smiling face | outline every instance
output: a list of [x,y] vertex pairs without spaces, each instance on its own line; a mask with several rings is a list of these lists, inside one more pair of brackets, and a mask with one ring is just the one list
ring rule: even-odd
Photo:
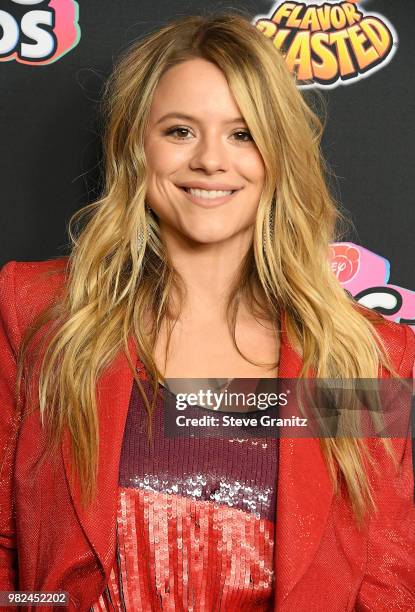
[[146,201],[159,218],[164,237],[181,237],[193,242],[207,244],[223,242],[237,236],[247,239],[251,234],[265,177],[263,160],[254,142],[222,72],[216,65],[203,59],[196,58],[184,62],[169,69],[160,80],[154,94],[145,141],[145,151],[148,167],[148,186]]

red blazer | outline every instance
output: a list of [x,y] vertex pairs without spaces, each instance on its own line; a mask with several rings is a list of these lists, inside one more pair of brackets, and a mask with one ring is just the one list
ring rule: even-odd
[[[55,469],[48,463],[35,466],[45,443],[37,412],[25,420],[14,439],[13,433],[17,428],[13,397],[16,368],[15,358],[23,332],[40,310],[50,303],[64,281],[65,259],[31,263],[11,261],[0,270],[0,491],[0,590],[69,591],[71,610],[87,610],[105,588],[115,553],[115,534],[119,461],[124,428],[133,380],[125,357],[121,351],[98,382],[100,438],[98,501],[86,511],[81,509],[79,489],[69,485],[69,440],[65,435]],[[356,527],[349,507],[344,498],[335,496],[317,439],[281,439],[276,529],[275,564],[276,583],[275,612],[415,611],[415,512],[410,438],[392,440],[402,469],[396,475],[379,441],[372,440],[380,473],[370,473],[379,512],[361,532]],[[379,328],[395,366],[403,377],[411,377],[415,356],[415,339],[411,328],[386,321]],[[283,328],[280,363],[280,377],[296,378],[300,370],[302,360],[290,345]]]

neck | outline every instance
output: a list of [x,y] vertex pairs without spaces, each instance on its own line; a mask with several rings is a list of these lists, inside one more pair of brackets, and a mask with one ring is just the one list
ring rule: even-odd
[[169,228],[162,227],[162,236],[167,250],[170,263],[179,274],[186,289],[186,299],[182,311],[193,318],[214,319],[223,318],[231,287],[240,272],[242,263],[250,248],[252,240],[252,227],[221,242],[211,243],[200,243],[191,240]]

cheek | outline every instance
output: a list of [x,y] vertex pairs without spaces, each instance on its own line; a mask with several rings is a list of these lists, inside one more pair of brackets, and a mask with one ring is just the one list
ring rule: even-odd
[[254,151],[250,154],[251,155],[247,154],[240,158],[239,163],[240,173],[246,177],[248,181],[258,186],[262,186],[265,178],[265,167],[262,158],[258,152]]
[[146,163],[147,161],[148,174],[151,176],[158,175],[163,171],[165,155],[163,155],[163,151],[161,147],[154,144],[146,147],[145,149]]
[[149,172],[161,176],[165,176],[179,168],[185,162],[188,156],[186,152],[186,147],[172,145],[171,143],[158,141],[151,143],[145,148],[145,153]]

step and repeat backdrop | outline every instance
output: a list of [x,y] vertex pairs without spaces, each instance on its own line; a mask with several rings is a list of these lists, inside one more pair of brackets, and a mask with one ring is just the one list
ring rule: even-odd
[[322,150],[333,174],[329,180],[334,195],[352,221],[348,235],[331,247],[332,268],[345,288],[362,303],[381,312],[390,319],[415,326],[415,197],[414,193],[415,141],[415,3],[405,0],[386,0],[307,2],[256,0],[232,2],[193,1],[105,0],[2,0],[0,7],[0,43],[1,137],[0,141],[2,205],[0,209],[0,266],[10,260],[35,261],[69,254],[67,223],[72,213],[98,196],[100,188],[100,121],[98,109],[103,86],[116,57],[134,40],[179,16],[217,12],[233,8],[250,16],[252,23],[282,51],[291,71],[296,73],[305,96],[313,96],[316,91],[325,98],[328,113]]

